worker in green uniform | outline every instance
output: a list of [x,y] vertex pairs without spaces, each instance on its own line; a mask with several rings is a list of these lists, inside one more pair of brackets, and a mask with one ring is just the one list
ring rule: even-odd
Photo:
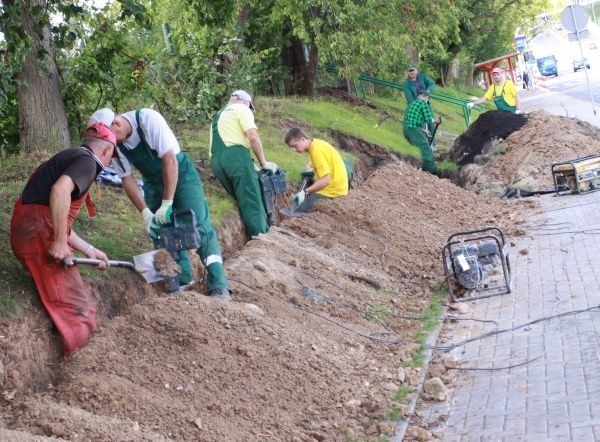
[[431,147],[423,130],[426,123],[440,124],[441,118],[434,119],[432,111],[428,104],[429,96],[428,91],[423,91],[418,94],[418,98],[407,107],[404,118],[403,131],[405,138],[412,144],[418,147],[421,153],[422,159],[422,168],[427,171],[433,174],[437,174],[437,168]]
[[[430,96],[436,86],[435,82],[430,77],[423,73],[418,71],[416,64],[409,64],[407,67],[407,76],[405,80],[402,84],[404,94],[407,102],[407,106],[417,99],[419,93],[425,91],[429,93]],[[430,134],[434,128],[432,123],[427,123],[426,127]],[[433,110],[430,102],[428,102],[429,106],[433,113]]]
[[231,95],[228,104],[224,107],[214,116],[211,126],[210,152],[211,166],[215,175],[227,191],[237,202],[247,236],[252,237],[268,231],[267,215],[262,199],[262,195],[258,175],[249,151],[252,150],[261,168],[271,173],[277,172],[278,167],[275,163],[266,161],[262,144],[254,119],[252,98],[246,91],[236,90]]
[[[154,110],[145,108],[121,114],[112,118],[111,128],[115,134],[118,142],[118,161],[113,162],[127,195],[141,214],[148,231],[152,234],[152,230],[170,222],[172,211],[186,210],[190,209],[194,212],[201,243],[197,252],[206,268],[209,296],[224,300],[231,300],[229,284],[224,272],[223,261],[217,235],[212,225],[200,177],[193,163],[182,151],[176,138],[162,115]],[[179,264],[182,270],[179,276],[179,282],[182,288],[194,282],[191,264],[187,252],[182,250]],[[113,112],[104,108],[92,115],[92,120],[109,121]],[[133,176],[133,166],[141,173],[144,185],[143,196]]]
[[412,103],[413,101],[417,99],[419,93],[426,90],[430,95],[436,87],[435,82],[425,74],[418,71],[417,66],[411,63],[407,68],[407,76],[405,80],[402,84],[404,94],[408,104]]
[[483,97],[477,99],[467,103],[467,108],[471,109],[475,105],[484,103],[488,101],[493,101],[498,110],[503,110],[518,114],[520,105],[520,100],[517,89],[514,83],[505,77],[503,69],[499,67],[495,67],[492,71],[492,83]]

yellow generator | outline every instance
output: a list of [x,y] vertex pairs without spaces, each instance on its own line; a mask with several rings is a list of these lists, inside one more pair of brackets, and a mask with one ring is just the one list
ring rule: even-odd
[[584,193],[600,189],[600,155],[591,155],[564,162],[553,164],[551,169],[556,193],[560,195],[561,192]]

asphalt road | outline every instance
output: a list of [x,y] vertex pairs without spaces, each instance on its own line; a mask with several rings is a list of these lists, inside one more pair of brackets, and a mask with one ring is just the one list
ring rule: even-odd
[[[586,73],[583,69],[573,73],[571,61],[559,64],[560,70],[558,76],[544,78],[536,80],[534,90],[518,89],[521,100],[521,110],[527,113],[538,110],[543,110],[551,114],[579,118],[600,128],[600,49],[587,58],[591,67],[587,72],[589,80],[589,88],[586,79]],[[519,89],[522,84],[518,84]]]
[[560,71],[558,76],[554,77],[548,77],[543,81],[538,84],[552,91],[559,92],[581,100],[591,101],[590,92],[591,88],[595,103],[600,102],[600,58],[595,57],[594,59],[587,59],[591,67],[587,71],[590,86],[589,90],[586,78],[586,73],[583,69],[573,73],[573,69]]

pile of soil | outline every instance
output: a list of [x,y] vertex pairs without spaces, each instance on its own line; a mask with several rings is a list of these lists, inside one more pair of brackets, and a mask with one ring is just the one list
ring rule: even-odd
[[[54,370],[59,376],[52,385],[17,385],[19,362],[4,354],[0,440],[35,440],[32,435],[76,440],[219,440],[238,441],[266,439],[283,440],[351,440],[393,434],[394,422],[388,418],[393,406],[402,407],[394,398],[399,389],[415,389],[418,371],[409,364],[416,351],[421,321],[412,319],[426,308],[437,285],[444,279],[440,253],[450,233],[490,225],[500,226],[509,237],[519,232],[520,215],[529,203],[486,199],[399,161],[382,166],[344,199],[319,202],[315,211],[302,218],[291,218],[250,242],[225,263],[234,291],[235,302],[225,303],[192,291],[178,294],[149,293],[145,299],[111,320],[105,320],[89,345],[69,359],[57,361]],[[18,328],[0,329],[3,340],[24,339]],[[31,355],[21,355],[33,368],[46,371],[50,368]]]
[[[600,154],[600,130],[586,122],[577,119],[550,115],[543,110],[527,114],[527,121],[520,129],[513,132],[503,140],[492,140],[487,142],[487,148],[480,154],[477,149],[481,150],[482,146],[471,145],[469,154],[464,157],[473,157],[473,163],[467,164],[461,168],[459,182],[466,188],[479,193],[492,196],[501,196],[509,186],[532,191],[553,189],[553,181],[551,171],[552,164],[571,160],[592,154]],[[476,139],[479,133],[487,134],[488,128],[479,126],[479,119],[470,129],[470,137]],[[521,115],[513,115],[513,119],[521,119]],[[460,148],[455,144],[455,149]]]
[[492,141],[497,140],[506,139],[509,135],[523,127],[527,121],[527,117],[523,114],[516,114],[506,111],[494,110],[483,113],[479,117],[468,129],[468,130],[457,138],[454,143],[450,153],[450,159],[454,162],[461,166],[472,163],[477,155],[482,153],[486,153],[490,150]]

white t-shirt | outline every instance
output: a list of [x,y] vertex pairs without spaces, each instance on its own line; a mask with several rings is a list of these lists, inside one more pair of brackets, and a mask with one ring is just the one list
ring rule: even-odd
[[[151,149],[157,152],[158,158],[162,158],[167,152],[173,152],[176,156],[181,150],[178,141],[162,115],[153,109],[145,108],[140,110],[139,117],[140,125],[144,134],[146,141]],[[138,127],[134,110],[126,113],[120,114],[132,125],[132,131],[131,135],[119,144],[130,150],[134,149],[141,141],[137,131]],[[131,164],[123,154],[119,151],[119,157],[120,161],[113,161],[112,165],[120,178],[133,174],[133,168]]]

